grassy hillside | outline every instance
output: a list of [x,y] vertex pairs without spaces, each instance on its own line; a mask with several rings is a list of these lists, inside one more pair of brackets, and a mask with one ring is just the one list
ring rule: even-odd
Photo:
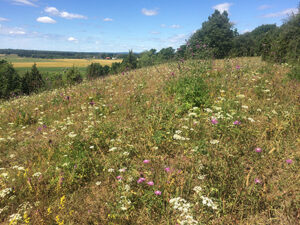
[[0,220],[5,224],[194,224],[296,224],[300,217],[299,136],[300,123],[299,106],[299,83],[287,79],[288,66],[269,65],[256,58],[241,58],[214,62],[192,61],[161,65],[128,72],[122,75],[112,76],[71,87],[0,103]]

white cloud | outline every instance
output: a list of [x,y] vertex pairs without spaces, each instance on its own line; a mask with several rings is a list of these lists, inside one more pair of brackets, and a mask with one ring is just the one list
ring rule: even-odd
[[264,5],[262,5],[257,8],[260,10],[264,10],[270,8],[271,8],[271,6],[266,4]]
[[39,17],[35,20],[38,22],[42,23],[46,23],[53,24],[57,22],[53,19],[47,16],[43,17]]
[[177,24],[174,24],[169,27],[176,29],[177,29],[181,27],[181,26]]
[[8,21],[8,19],[6,18],[0,17],[0,22]]
[[246,29],[242,31],[242,34],[249,32],[251,32],[251,30],[250,29]]
[[57,8],[53,7],[46,7],[44,11],[54,16],[58,16],[66,19],[87,19],[87,17],[79,14],[75,14],[64,11],[59,11]]
[[13,3],[19,5],[26,5],[30,6],[37,7],[37,5],[33,3],[31,2],[33,1],[25,0],[13,0]]
[[232,3],[226,3],[228,2],[224,3],[213,6],[213,9],[220,11],[222,13],[225,11],[229,12],[229,9],[231,5],[232,7]]
[[161,24],[160,26],[163,28],[167,27],[166,26],[166,24]]
[[103,21],[108,22],[113,21],[113,19],[111,18],[104,18]]
[[26,32],[23,28],[15,27],[7,27],[0,25],[0,34],[5,35],[25,35],[26,33]]
[[160,32],[156,31],[152,31],[149,33],[154,34],[160,34]]
[[154,16],[158,14],[158,9],[156,9],[150,10],[149,8],[149,10],[145,8],[143,8],[142,11],[143,14],[147,16]]
[[178,44],[184,41],[187,37],[187,35],[185,34],[178,34],[168,39],[169,42],[173,44]]
[[21,30],[13,30],[9,31],[9,34],[14,35],[22,35],[26,34],[26,32]]
[[77,43],[78,41],[79,40],[73,37],[69,37],[67,40],[71,42],[73,42]]
[[294,14],[297,14],[298,13],[298,9],[296,8],[289,8],[291,9],[287,9],[276,13],[272,13],[264,15],[262,16],[265,18],[270,18],[279,17],[286,16]]

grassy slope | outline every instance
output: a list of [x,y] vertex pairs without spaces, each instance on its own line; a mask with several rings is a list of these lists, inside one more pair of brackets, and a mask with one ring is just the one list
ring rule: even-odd
[[[0,199],[1,220],[6,222],[13,213],[19,213],[23,220],[36,224],[175,224],[191,216],[200,223],[227,224],[296,224],[299,213],[299,103],[298,95],[300,90],[299,83],[290,82],[286,78],[287,67],[261,63],[256,57],[214,62],[213,68],[200,74],[201,62],[191,61],[181,64],[180,69],[177,64],[163,65],[129,72],[124,75],[115,76],[84,83],[74,87],[47,92],[2,103],[0,107],[0,162],[1,172],[0,189],[13,188],[8,194]],[[192,73],[202,76],[209,87],[211,102],[210,110],[201,108],[182,113],[182,101],[166,92],[166,84],[173,80]],[[184,205],[187,212],[183,213],[168,200],[180,196],[191,205]],[[217,207],[217,211],[203,204],[203,197],[209,197]],[[175,132],[190,140],[174,140]],[[216,117],[219,122],[215,125],[210,122],[212,117]],[[144,177],[146,181],[137,184],[139,177]],[[262,153],[255,152],[255,147],[261,147]],[[235,120],[241,121],[241,125],[232,125]],[[201,191],[197,194],[194,187],[202,187]],[[219,140],[218,144],[211,144],[211,140]],[[162,191],[161,195],[154,195],[156,190]],[[154,186],[146,185],[150,181],[154,181]],[[293,159],[291,164],[286,163],[286,159]],[[142,163],[147,158],[151,163]],[[236,69],[237,64],[242,69]]]

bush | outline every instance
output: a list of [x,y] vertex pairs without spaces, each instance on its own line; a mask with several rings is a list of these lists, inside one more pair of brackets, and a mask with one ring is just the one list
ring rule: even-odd
[[64,75],[64,82],[71,85],[78,83],[81,83],[83,80],[82,76],[80,72],[77,68],[73,66],[73,67],[68,69]]
[[292,68],[290,72],[288,73],[288,77],[295,80],[300,81],[300,65],[298,65],[300,64],[296,65],[293,67]]
[[16,94],[20,93],[20,86],[21,88],[20,78],[18,74],[13,67],[12,64],[11,64],[4,60],[0,60],[0,98],[8,98],[14,94]]
[[87,67],[87,77],[88,79],[92,79],[102,76],[107,75],[109,72],[109,67],[107,66],[102,67],[100,64],[101,63],[93,63]]

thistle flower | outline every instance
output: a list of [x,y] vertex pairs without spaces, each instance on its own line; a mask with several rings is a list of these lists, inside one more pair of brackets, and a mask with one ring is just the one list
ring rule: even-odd
[[145,181],[146,179],[142,177],[138,179],[137,183],[141,183]]
[[288,164],[292,164],[293,160],[292,162],[292,159],[287,159],[286,162]]
[[154,184],[154,182],[152,181],[150,181],[146,183],[150,186],[153,186]]
[[168,167],[166,167],[165,170],[166,172],[170,172],[170,168]]
[[161,191],[157,190],[153,193],[155,193],[155,195],[161,195]]
[[242,123],[240,121],[236,120],[236,122],[235,120],[233,124],[236,125],[240,125]]
[[261,184],[261,180],[257,178],[255,178],[255,184]]
[[211,123],[215,125],[218,124],[218,120],[214,118],[212,120],[211,118]]
[[261,148],[255,148],[255,151],[259,153],[263,151],[262,150]]
[[150,162],[150,160],[147,159],[142,162],[145,164],[151,163]]

